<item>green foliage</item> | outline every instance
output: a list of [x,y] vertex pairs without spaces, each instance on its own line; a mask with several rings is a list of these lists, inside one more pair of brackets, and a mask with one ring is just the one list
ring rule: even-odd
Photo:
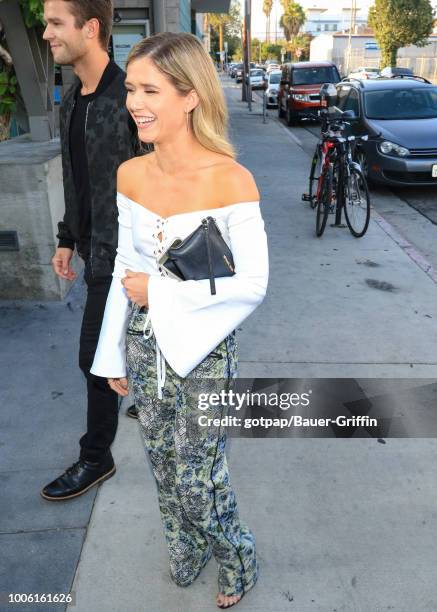
[[290,0],[283,0],[282,5],[284,9],[284,13],[280,19],[280,25],[284,30],[284,34],[287,41],[291,40],[291,37],[297,35],[300,29],[306,21],[306,15],[304,10],[300,4]]
[[20,0],[20,4],[22,8],[23,16],[27,28],[44,25],[44,4],[43,0]]
[[380,67],[396,66],[397,50],[408,45],[426,46],[433,27],[435,12],[429,0],[375,0],[375,4],[369,9],[368,23],[374,31],[376,40],[381,50],[381,56]]
[[211,52],[214,59],[217,59],[216,52],[220,51],[219,44],[219,25],[222,24],[223,32],[223,41],[228,42],[228,59],[239,53],[238,49],[241,48],[241,37],[242,21],[239,2],[236,0],[232,0],[229,13],[225,14],[209,14],[209,20],[211,28]]
[[9,114],[15,111],[16,105],[16,97],[18,89],[18,83],[15,75],[4,70],[0,72],[0,116]]
[[293,61],[302,61],[309,60],[310,50],[310,44],[313,37],[310,33],[302,33],[292,37],[290,41],[286,43],[286,47],[291,56],[290,59]]

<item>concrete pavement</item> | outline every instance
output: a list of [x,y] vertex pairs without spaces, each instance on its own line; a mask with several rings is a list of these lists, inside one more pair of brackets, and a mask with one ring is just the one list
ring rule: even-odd
[[[196,582],[183,590],[170,581],[154,482],[143,449],[137,424],[122,415],[113,451],[118,473],[99,488],[73,501],[55,504],[40,499],[38,489],[77,458],[79,437],[84,427],[84,382],[75,366],[79,328],[83,302],[83,289],[79,282],[63,304],[1,303],[1,370],[4,375],[0,416],[1,511],[0,516],[0,592],[76,592],[75,612],[207,612],[215,610],[216,565],[213,559]],[[437,445],[434,439],[388,440],[382,445],[374,439],[231,439],[228,444],[228,460],[241,514],[256,534],[261,574],[257,585],[238,606],[238,610],[272,612],[338,612],[437,611],[437,589],[434,576],[437,519],[435,469]],[[240,159],[255,175],[260,191],[269,240],[271,277],[266,301],[240,329],[240,376],[437,378],[436,339],[437,285],[379,225],[372,221],[367,236],[357,241],[347,231],[328,227],[322,239],[314,238],[315,214],[301,200],[310,160],[286,129],[271,117],[264,126],[257,105],[250,116],[232,81],[224,81],[231,115],[231,135],[240,151]],[[65,606],[0,606],[0,610],[62,610]]]

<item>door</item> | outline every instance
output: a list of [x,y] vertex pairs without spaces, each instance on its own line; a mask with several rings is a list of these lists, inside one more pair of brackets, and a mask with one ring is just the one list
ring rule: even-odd
[[112,35],[114,60],[121,69],[125,70],[127,58],[133,46],[144,38],[145,34],[145,30],[144,25],[132,25],[128,26],[114,26]]

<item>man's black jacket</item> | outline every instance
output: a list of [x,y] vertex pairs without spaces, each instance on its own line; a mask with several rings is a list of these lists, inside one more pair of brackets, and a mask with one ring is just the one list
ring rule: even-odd
[[89,260],[91,272],[94,277],[111,276],[116,254],[118,238],[118,217],[116,201],[116,179],[117,169],[120,164],[140,153],[140,147],[135,126],[126,108],[126,90],[124,86],[125,73],[116,65],[115,76],[106,88],[93,100],[89,103],[85,128],[86,155],[89,175],[91,212],[91,243],[85,246],[80,241],[79,207],[73,177],[69,145],[69,135],[70,123],[75,103],[75,92],[80,83],[78,78],[64,96],[60,110],[60,127],[65,207],[64,220],[58,224],[59,247],[76,248],[82,257]]

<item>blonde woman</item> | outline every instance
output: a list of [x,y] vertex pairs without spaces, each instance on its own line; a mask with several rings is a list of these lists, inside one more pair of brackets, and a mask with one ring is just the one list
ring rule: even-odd
[[[257,582],[258,568],[253,534],[239,517],[224,454],[226,435],[221,427],[199,427],[196,393],[210,387],[208,379],[230,380],[236,376],[237,352],[234,329],[255,309],[265,295],[268,276],[267,241],[259,206],[259,194],[251,173],[235,161],[234,151],[226,136],[227,113],[223,94],[213,63],[197,38],[190,34],[161,33],[139,42],[132,50],[127,62],[127,107],[137,124],[140,141],[153,145],[153,153],[123,163],[118,170],[119,243],[113,277],[92,373],[107,377],[110,386],[121,396],[128,394],[128,377],[135,397],[141,430],[158,488],[159,504],[168,547],[172,580],[182,587],[192,583],[213,554],[219,566],[217,607],[231,608]],[[209,280],[179,281],[169,277],[158,259],[175,238],[186,238],[208,214],[214,218],[232,252],[235,265],[235,276],[216,279],[216,294],[211,296]],[[224,415],[222,407],[211,407],[212,416]]]

